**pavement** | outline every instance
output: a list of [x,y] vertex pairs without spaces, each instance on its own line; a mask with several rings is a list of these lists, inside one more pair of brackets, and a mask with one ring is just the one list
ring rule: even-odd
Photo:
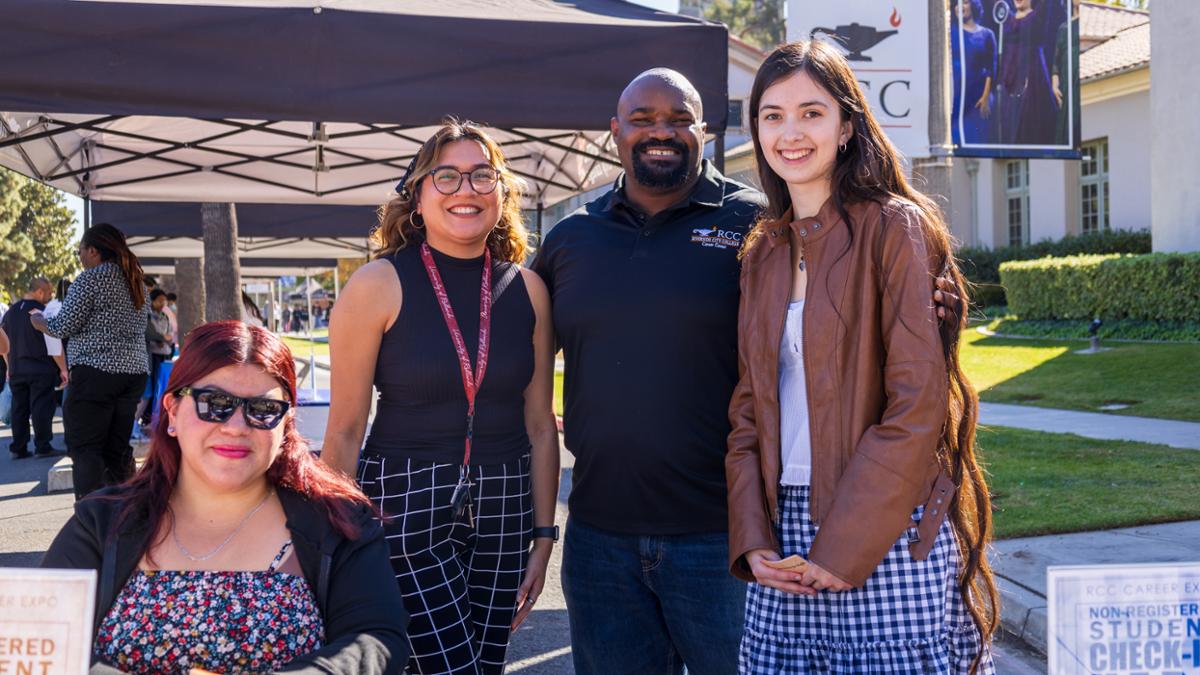
[[1073,433],[1087,438],[1135,441],[1167,445],[1172,447],[1188,449],[1200,449],[1200,423],[1111,414],[1074,411],[999,403],[980,402],[980,424],[991,426],[1004,426],[1056,433]]
[[[1027,675],[1046,672],[1046,569],[1049,565],[1200,561],[1200,520],[1113,530],[996,541],[991,558],[1001,587],[1003,634],[997,638],[996,658],[999,675]],[[47,493],[47,473],[56,460],[35,458],[11,461],[6,454],[10,429],[0,425],[0,474],[0,566],[36,566],[51,540],[71,514],[73,498],[70,492]],[[556,547],[548,569],[547,583],[536,610],[512,637],[507,672],[525,675],[573,675],[568,618],[560,584],[561,547]],[[567,515],[566,498],[570,488],[574,457],[563,449],[561,486],[555,522],[564,527]],[[1138,418],[1114,416],[1101,421],[1123,431],[1121,438],[1138,433]],[[992,416],[985,422],[1028,428],[1021,418],[1006,418],[1002,423]],[[55,419],[55,447],[63,447],[61,420]],[[1030,413],[1030,424],[1037,423],[1045,409],[1022,408]],[[318,374],[318,386],[327,386],[328,372]],[[1193,439],[1200,439],[1200,425],[1193,425]],[[1060,419],[1070,423],[1074,416],[1092,413],[1072,413]],[[1075,430],[1059,424],[1048,431]],[[1066,411],[1047,411],[1060,416]]]

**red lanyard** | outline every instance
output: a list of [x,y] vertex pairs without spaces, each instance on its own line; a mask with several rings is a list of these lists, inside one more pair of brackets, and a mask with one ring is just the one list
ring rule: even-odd
[[447,292],[432,256],[431,250],[427,243],[422,243],[421,256],[457,353],[465,392],[468,403],[467,425],[463,466],[469,465],[473,433],[476,396],[485,375],[490,343],[491,291],[491,252],[485,248],[481,287],[478,349],[475,372],[473,374],[465,341],[454,314]]

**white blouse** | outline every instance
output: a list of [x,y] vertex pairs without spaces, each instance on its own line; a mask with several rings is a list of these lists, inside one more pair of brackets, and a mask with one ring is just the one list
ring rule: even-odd
[[780,433],[782,461],[781,485],[803,486],[811,484],[811,446],[805,374],[803,362],[803,342],[802,319],[804,300],[790,302],[780,348],[779,369]]

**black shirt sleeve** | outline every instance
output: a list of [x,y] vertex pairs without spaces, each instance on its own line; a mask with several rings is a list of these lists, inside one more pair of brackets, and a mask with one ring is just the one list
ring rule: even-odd
[[406,635],[408,619],[389,559],[388,547],[382,526],[377,520],[365,521],[359,540],[342,542],[333,558],[325,620],[325,629],[328,643],[319,650],[291,662],[279,672],[314,674],[323,673],[371,675],[400,674],[408,662],[409,650]]

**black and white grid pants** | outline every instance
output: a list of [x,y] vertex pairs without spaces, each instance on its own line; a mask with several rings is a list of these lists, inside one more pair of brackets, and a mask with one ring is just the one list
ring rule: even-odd
[[359,464],[359,482],[366,495],[382,510],[392,565],[410,618],[408,638],[412,653],[406,672],[424,675],[449,673],[486,675],[503,673],[517,593],[525,571],[533,526],[529,456],[502,464],[469,467],[474,528],[465,513],[456,519],[450,502],[460,474],[460,465],[428,462],[364,453]]

